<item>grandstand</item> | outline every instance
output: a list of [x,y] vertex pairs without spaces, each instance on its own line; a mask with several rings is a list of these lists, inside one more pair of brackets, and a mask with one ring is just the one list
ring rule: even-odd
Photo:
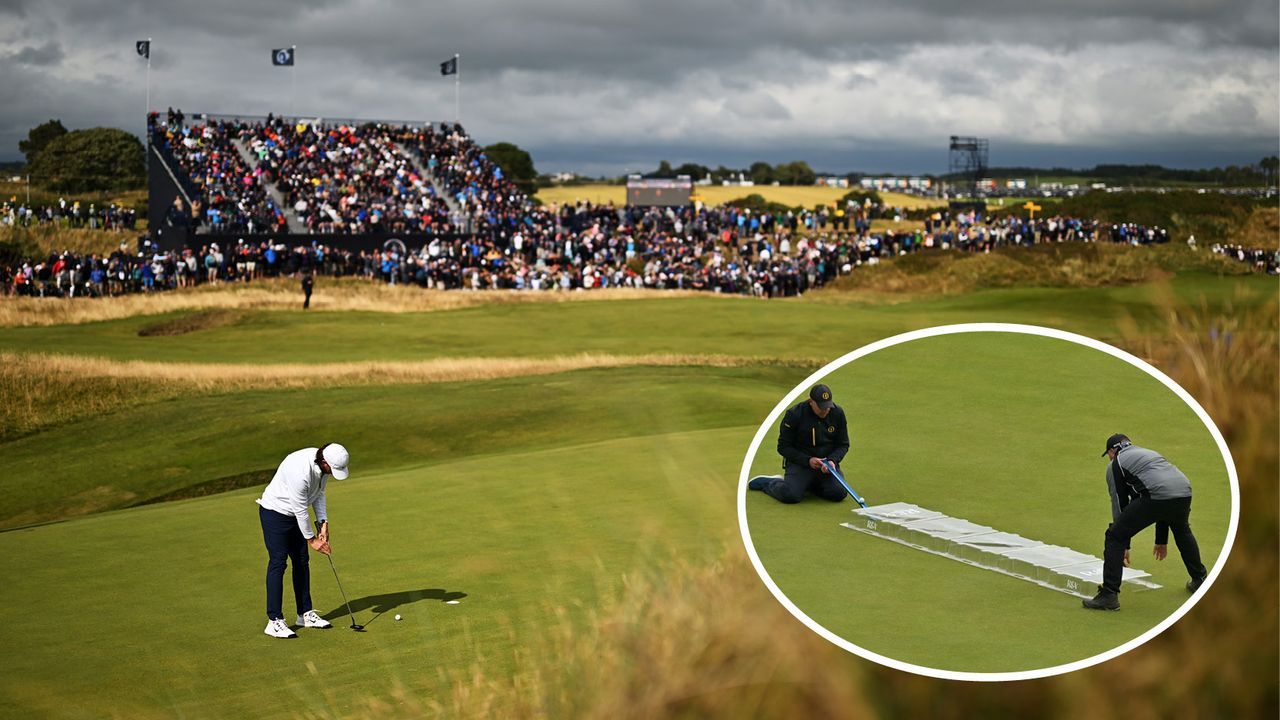
[[196,114],[189,117],[171,110],[165,117],[153,112],[148,119],[152,240],[165,247],[243,239],[279,241],[283,236],[316,236],[327,246],[357,249],[380,247],[392,237],[410,245],[425,245],[433,239],[456,239],[520,223],[534,210],[527,199],[458,124],[350,119],[307,119],[278,116],[254,117]]

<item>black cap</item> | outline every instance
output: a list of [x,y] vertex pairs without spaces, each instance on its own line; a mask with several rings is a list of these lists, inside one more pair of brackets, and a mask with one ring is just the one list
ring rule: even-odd
[[809,398],[817,404],[822,409],[828,409],[835,406],[830,388],[824,384],[818,384],[813,387],[809,394]]
[[1112,449],[1120,446],[1124,443],[1130,442],[1129,438],[1123,434],[1118,433],[1112,435],[1107,439],[1105,449],[1101,456],[1106,456],[1108,452]]

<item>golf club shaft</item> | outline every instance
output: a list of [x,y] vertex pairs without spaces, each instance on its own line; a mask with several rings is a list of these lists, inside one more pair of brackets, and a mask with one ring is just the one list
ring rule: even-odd
[[846,481],[833,462],[824,459],[822,462],[826,466],[828,470],[837,480],[857,503],[864,508],[867,506],[863,498],[858,495]]
[[[339,578],[334,561],[332,561],[331,553],[326,555],[333,573],[335,577],[335,581],[338,586],[344,600],[344,603],[348,609],[349,617],[353,627],[357,625],[354,618],[354,614]],[[316,522],[317,533],[323,524]]]

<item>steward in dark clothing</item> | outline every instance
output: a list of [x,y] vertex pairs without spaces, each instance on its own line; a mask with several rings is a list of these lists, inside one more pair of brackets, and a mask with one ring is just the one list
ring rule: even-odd
[[302,289],[305,295],[304,302],[304,309],[308,309],[313,289],[314,280],[311,274],[305,274],[302,279],[301,284]]
[[783,458],[784,476],[755,478],[747,487],[762,491],[781,502],[790,504],[799,502],[808,491],[831,502],[842,501],[848,493],[820,462],[826,458],[838,467],[850,448],[845,412],[831,400],[831,390],[825,385],[817,385],[810,391],[810,398],[787,411],[783,418],[779,431],[777,450]]
[[1125,435],[1117,434],[1108,438],[1104,456],[1110,457],[1106,476],[1112,507],[1113,521],[1105,533],[1103,581],[1095,598],[1084,601],[1084,608],[1119,610],[1118,598],[1124,566],[1129,565],[1129,545],[1132,537],[1153,523],[1157,526],[1153,555],[1158,561],[1166,558],[1168,537],[1170,530],[1190,578],[1186,588],[1193,593],[1207,576],[1189,521],[1192,494],[1189,480],[1178,468],[1154,451],[1134,445]]

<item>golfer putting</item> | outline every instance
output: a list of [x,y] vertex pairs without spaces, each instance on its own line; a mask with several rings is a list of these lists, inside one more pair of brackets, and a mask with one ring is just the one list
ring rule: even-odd
[[817,384],[811,390],[807,400],[788,410],[784,416],[779,431],[777,450],[783,459],[784,476],[763,476],[752,479],[747,486],[751,490],[762,491],[782,503],[797,504],[808,492],[831,502],[840,502],[848,494],[840,478],[839,464],[850,449],[845,411],[834,402],[830,388],[824,384]]
[[[349,476],[349,453],[342,445],[331,443],[318,447],[305,448],[289,454],[280,464],[273,478],[257,501],[264,541],[269,557],[266,574],[267,610],[268,621],[264,633],[275,638],[297,638],[296,634],[285,621],[282,613],[284,572],[289,560],[293,561],[292,578],[297,614],[296,626],[325,629],[332,625],[313,610],[310,589],[308,547],[327,556],[330,552],[325,491],[328,476],[341,481]],[[312,531],[308,508],[315,512],[316,530]]]
[[1110,459],[1106,474],[1113,519],[1105,534],[1103,582],[1094,598],[1083,600],[1083,606],[1089,609],[1118,610],[1123,567],[1129,564],[1130,539],[1154,522],[1157,528],[1153,556],[1162,561],[1167,555],[1168,533],[1172,531],[1175,543],[1190,577],[1186,587],[1189,592],[1195,592],[1207,576],[1195,538],[1190,527],[1191,489],[1189,479],[1174,465],[1154,451],[1134,445],[1125,434],[1114,434],[1107,439],[1103,456]]

